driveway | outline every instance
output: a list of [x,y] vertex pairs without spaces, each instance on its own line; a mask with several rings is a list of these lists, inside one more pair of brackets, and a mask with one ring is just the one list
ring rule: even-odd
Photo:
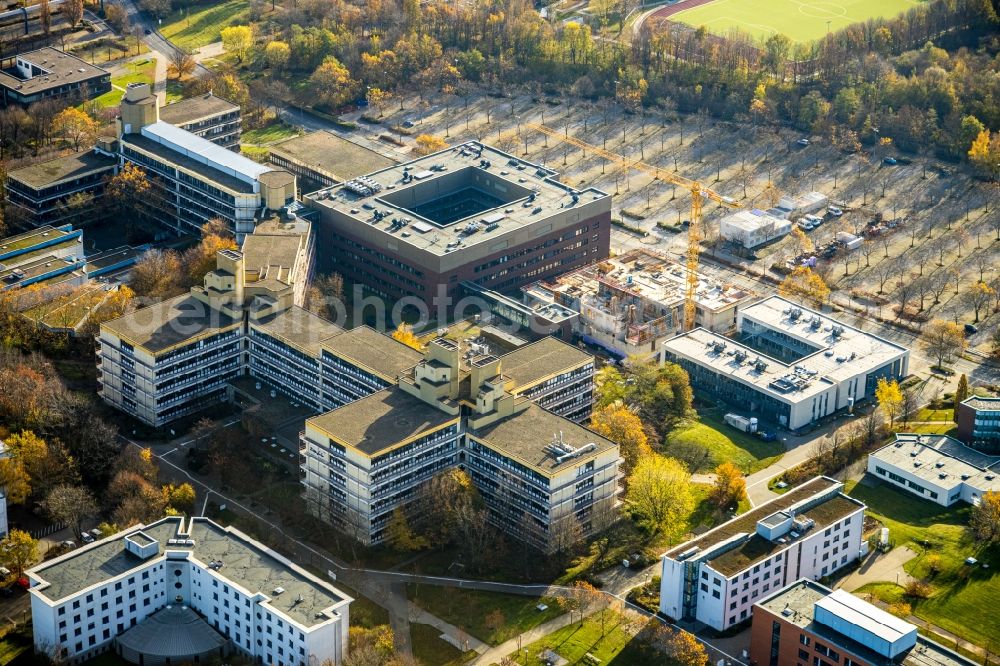
[[884,554],[880,554],[877,550],[870,553],[863,562],[860,568],[842,580],[837,586],[852,592],[869,583],[878,582],[894,582],[903,586],[915,579],[903,569],[905,564],[918,555],[916,552],[907,547],[897,547]]

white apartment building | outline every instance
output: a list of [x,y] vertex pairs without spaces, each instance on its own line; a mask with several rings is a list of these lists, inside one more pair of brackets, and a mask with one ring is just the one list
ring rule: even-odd
[[[490,519],[497,527],[546,551],[559,550],[571,539],[602,529],[611,519],[617,504],[620,456],[618,445],[540,405],[547,404],[570,417],[590,408],[594,359],[551,337],[499,357],[443,337],[430,342],[425,358],[400,376],[391,387],[307,420],[302,440],[306,510],[369,545],[382,543],[394,509],[412,505],[422,484],[444,469],[458,466],[467,470],[490,510]],[[522,361],[535,358],[531,368]],[[508,357],[512,371],[505,371]]]
[[944,435],[898,433],[894,442],[885,446],[869,455],[867,471],[881,481],[942,506],[950,506],[960,501],[976,506],[985,492],[1000,492],[1000,479],[998,475],[1000,456],[989,455],[969,447],[957,440]]
[[109,650],[145,664],[197,662],[239,651],[263,663],[281,666],[304,666],[328,659],[338,665],[347,654],[350,597],[234,528],[222,528],[206,518],[169,517],[149,525],[131,528],[48,561],[28,571],[35,652],[62,659],[64,663],[79,664]]
[[753,604],[801,578],[816,580],[833,572],[865,554],[868,544],[862,541],[864,504],[841,493],[843,484],[827,477],[818,477],[711,530],[702,536],[673,548],[662,556],[661,597],[660,612],[676,620],[695,620],[721,631],[749,618]]
[[777,296],[773,296],[738,311],[735,335],[727,337],[699,328],[667,340],[661,346],[662,360],[678,363],[688,372],[694,389],[792,430],[797,430],[843,409],[852,409],[856,403],[873,399],[878,378],[899,379],[908,373],[909,351],[904,347]]

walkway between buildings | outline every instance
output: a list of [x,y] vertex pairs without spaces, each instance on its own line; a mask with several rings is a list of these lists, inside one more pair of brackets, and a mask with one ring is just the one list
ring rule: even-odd
[[[566,596],[574,591],[570,587],[541,584],[527,585],[414,574],[354,567],[330,554],[317,545],[303,541],[287,533],[280,524],[271,521],[240,502],[220,492],[172,461],[168,457],[192,442],[186,441],[157,445],[164,452],[156,454],[156,458],[170,469],[172,474],[190,483],[205,497],[203,506],[207,506],[208,496],[213,495],[230,509],[252,516],[274,532],[292,552],[292,557],[297,563],[331,573],[333,581],[339,581],[363,594],[388,610],[392,628],[402,634],[397,636],[396,647],[405,656],[413,656],[408,627],[411,617],[410,605],[405,596],[405,583],[413,583],[532,596]],[[627,609],[677,628],[665,619],[627,601],[626,597],[629,587],[622,583],[601,591],[606,595],[623,603]],[[419,621],[439,628],[458,644],[469,638],[465,633],[420,608]],[[699,638],[715,661],[721,657],[735,664],[745,663],[709,642]],[[124,443],[143,448],[141,444],[119,434]],[[652,575],[654,565],[639,575]]]

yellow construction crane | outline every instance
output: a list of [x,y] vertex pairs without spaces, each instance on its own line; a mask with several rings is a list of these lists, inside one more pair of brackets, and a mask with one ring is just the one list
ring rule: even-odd
[[711,189],[702,186],[700,182],[689,179],[672,172],[639,160],[633,160],[622,155],[608,151],[541,124],[527,124],[527,127],[585,151],[589,151],[620,166],[624,169],[633,168],[653,176],[655,179],[662,180],[689,190],[691,195],[691,211],[688,230],[688,242],[686,256],[686,288],[684,314],[684,330],[694,329],[697,308],[696,303],[697,273],[700,249],[700,226],[702,215],[703,196],[729,208],[739,208],[740,204],[731,198],[720,195]]

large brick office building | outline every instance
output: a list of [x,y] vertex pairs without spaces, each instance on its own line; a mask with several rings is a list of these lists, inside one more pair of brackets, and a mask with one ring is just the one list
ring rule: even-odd
[[388,300],[414,295],[434,310],[444,305],[439,297],[460,298],[462,282],[468,281],[495,291],[511,291],[529,283],[588,264],[609,254],[611,197],[593,188],[578,190],[559,181],[554,170],[529,163],[478,142],[470,142],[311,193],[305,198],[320,214],[320,237],[327,245],[320,254],[333,258],[331,268]]

